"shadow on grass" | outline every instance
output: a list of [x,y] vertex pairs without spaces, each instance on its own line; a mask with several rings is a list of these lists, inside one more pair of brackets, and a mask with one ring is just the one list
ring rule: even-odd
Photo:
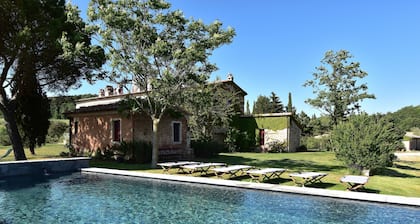
[[355,192],[359,192],[372,193],[379,194],[380,192],[381,191],[374,189],[365,188],[361,189]]
[[305,185],[305,187],[321,188],[325,189],[330,188],[331,188],[337,185],[337,184],[330,183],[328,182],[321,182],[323,183],[316,182],[318,183],[308,184],[310,185]]
[[292,181],[291,179],[283,178],[274,178],[272,179],[271,179],[261,182],[262,183],[278,184],[283,184],[287,182],[291,182]]
[[415,167],[410,166],[406,165],[397,164],[393,165],[397,168],[407,170],[420,171],[420,169]]
[[230,156],[220,155],[216,157],[208,160],[216,162],[224,162],[228,164],[237,164],[250,165],[256,167],[269,167],[284,168],[290,171],[335,171],[345,169],[347,168],[345,166],[335,165],[325,165],[317,163],[311,161],[299,160],[286,159],[274,160],[263,160],[265,161],[251,159],[238,156]]
[[404,178],[411,177],[416,177],[416,176],[404,173],[399,172],[395,170],[388,168],[381,168],[383,169],[379,169],[375,175],[385,176],[394,177],[400,177]]

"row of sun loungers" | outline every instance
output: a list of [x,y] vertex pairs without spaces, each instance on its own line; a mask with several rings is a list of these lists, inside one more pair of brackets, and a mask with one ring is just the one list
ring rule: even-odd
[[[281,175],[288,170],[280,168],[268,168],[256,169],[251,166],[245,165],[234,165],[228,166],[224,163],[204,163],[189,161],[182,161],[180,162],[174,162],[158,163],[157,165],[161,166],[164,173],[168,173],[170,169],[174,168],[178,169],[178,172],[182,172],[192,174],[196,172],[207,175],[213,172],[217,177],[221,177],[226,174],[230,178],[244,175],[248,175],[251,177],[251,181],[262,182],[274,178],[280,178]],[[307,185],[319,182],[322,183],[322,180],[328,173],[316,172],[299,172],[297,173],[290,173],[289,175],[294,183],[303,187]],[[362,176],[347,175],[341,178],[340,182],[348,184],[348,190],[355,191],[364,187],[368,180],[368,177]]]

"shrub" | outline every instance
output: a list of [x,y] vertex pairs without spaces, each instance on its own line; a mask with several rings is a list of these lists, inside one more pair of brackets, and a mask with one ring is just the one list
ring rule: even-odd
[[64,133],[68,131],[69,126],[67,123],[60,121],[51,120],[50,122],[50,126],[48,130],[47,139],[46,143],[56,143],[60,141],[64,134]]
[[307,152],[308,150],[306,146],[304,145],[299,145],[301,146],[297,147],[296,152]]
[[216,142],[210,141],[192,141],[191,144],[191,146],[194,150],[194,154],[196,157],[205,158],[209,158],[217,155],[218,153],[223,152],[224,148],[224,145]]
[[285,152],[287,148],[288,145],[286,141],[275,140],[268,143],[267,143],[269,147],[268,148],[268,152],[273,153],[278,153]]
[[111,146],[106,147],[102,149],[98,149],[94,155],[94,159],[110,160],[114,160],[130,162],[143,163],[148,163],[151,161],[152,153],[152,147],[151,143],[142,141],[138,141],[126,142],[124,141],[119,144],[115,144]]
[[229,128],[229,129],[226,134],[226,138],[225,138],[224,142],[226,145],[229,152],[234,152],[238,151],[243,152],[248,152],[252,150],[252,142],[253,142],[250,135],[245,131],[241,132],[241,131],[235,128]]
[[329,138],[328,136],[314,137],[305,136],[301,138],[302,145],[306,146],[307,150],[308,149],[320,151],[324,151],[328,149],[327,148]]
[[7,145],[11,145],[10,139],[9,137],[6,129],[4,125],[3,127],[0,127],[0,145],[7,146]]
[[357,170],[360,172],[365,169],[375,170],[376,169],[392,165],[393,159],[394,159],[393,152],[401,147],[401,140],[404,133],[395,128],[394,124],[385,118],[382,118],[374,116],[369,117],[366,113],[361,115],[351,116],[349,120],[338,125],[334,128],[331,134],[330,147],[335,153],[337,158],[347,164],[351,170]]

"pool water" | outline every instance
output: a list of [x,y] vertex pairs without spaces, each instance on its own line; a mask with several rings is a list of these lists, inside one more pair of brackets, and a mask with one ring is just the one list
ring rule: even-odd
[[273,192],[250,190],[183,183],[104,175],[74,173],[68,175],[60,176],[13,178],[0,181],[0,223],[175,223],[313,223],[420,223],[420,208],[371,203],[367,203]]

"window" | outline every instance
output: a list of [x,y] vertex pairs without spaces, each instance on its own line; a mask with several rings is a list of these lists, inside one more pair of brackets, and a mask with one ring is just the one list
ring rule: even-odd
[[117,142],[121,142],[121,120],[112,120],[112,141]]
[[173,143],[181,143],[181,122],[173,122],[172,125]]
[[78,129],[79,123],[80,122],[76,121],[74,123],[74,134],[78,134]]

